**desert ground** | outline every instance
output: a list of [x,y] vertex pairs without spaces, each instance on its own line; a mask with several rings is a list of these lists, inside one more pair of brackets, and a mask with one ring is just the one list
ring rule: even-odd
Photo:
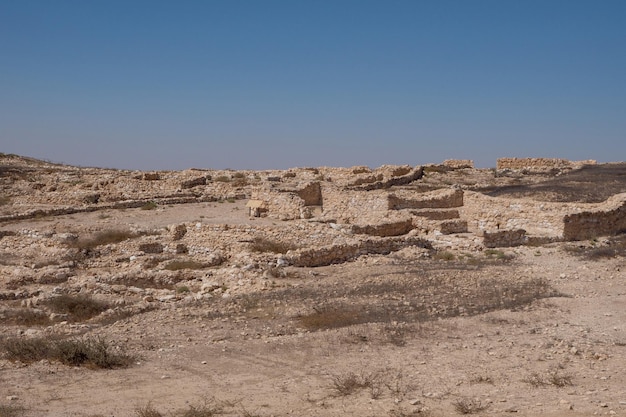
[[[326,167],[268,171],[203,170],[145,172],[68,166],[0,153],[0,416],[391,416],[559,416],[626,415],[626,258],[625,163],[599,164],[540,161],[525,168],[477,169],[470,163],[447,162],[419,167],[401,166],[334,168]],[[580,218],[581,229],[570,228]]]

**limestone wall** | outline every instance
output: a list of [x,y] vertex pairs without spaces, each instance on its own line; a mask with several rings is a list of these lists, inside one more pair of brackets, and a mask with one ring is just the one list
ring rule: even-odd
[[574,168],[597,163],[593,160],[579,161],[570,161],[565,159],[553,158],[498,158],[496,168],[498,170],[506,170],[504,169],[515,170],[544,171],[552,169]]
[[353,226],[352,229],[353,233],[360,234],[365,234],[373,236],[385,237],[386,236],[398,236],[406,234],[415,228],[412,220],[412,218],[405,219],[396,221],[384,222],[378,224],[358,225]]
[[587,211],[566,215],[563,220],[564,227],[563,234],[564,239],[569,240],[579,240],[588,239],[600,236],[612,235],[626,231],[626,193],[617,195],[606,201],[606,208],[602,208],[592,211]]
[[323,206],[323,201],[321,187],[319,182],[311,182],[296,192],[299,197],[304,201],[304,206]]
[[305,201],[295,193],[268,189],[259,189],[252,190],[251,195],[251,200],[261,200],[267,203],[267,217],[283,220],[289,220],[300,219],[302,211],[305,206]]
[[580,206],[586,206],[578,203],[560,203],[544,202],[520,198],[492,197],[474,191],[466,191],[464,197],[464,206],[459,208],[461,218],[467,219],[469,231],[481,236],[484,232],[496,232],[500,230],[510,230],[525,229],[530,236],[553,237],[562,238],[563,228],[563,218],[566,214],[581,211]]
[[527,242],[526,231],[522,229],[518,229],[514,230],[505,230],[493,232],[485,232],[483,235],[483,243],[486,248],[504,247],[511,247],[523,245]]
[[426,240],[413,236],[409,237],[395,238],[371,238],[358,242],[324,246],[288,252],[283,258],[287,262],[292,265],[300,267],[313,267],[329,265],[349,261],[366,254],[387,254],[409,246],[417,246],[427,248],[431,247],[430,243]]
[[443,161],[442,165],[446,166],[447,167],[455,169],[470,168],[474,168],[474,161],[472,160],[460,159],[448,159]]
[[323,186],[324,212],[324,217],[330,219],[335,219],[339,222],[344,223],[362,223],[367,222],[371,219],[373,222],[378,221],[387,213],[388,209],[387,192],[380,190],[376,190],[366,193],[355,190],[339,190],[330,186]]
[[457,189],[443,189],[425,193],[417,193],[397,192],[388,196],[388,207],[390,210],[411,209],[438,208],[446,208],[459,207],[463,206],[463,190]]
[[[406,185],[423,177],[423,168],[420,166],[412,168],[408,166],[402,166],[398,167],[381,167],[376,171],[383,171],[383,177],[388,179],[378,180],[374,182],[356,186],[353,188],[359,190],[366,191],[389,188],[393,186]],[[390,177],[389,177],[385,174],[390,174]]]

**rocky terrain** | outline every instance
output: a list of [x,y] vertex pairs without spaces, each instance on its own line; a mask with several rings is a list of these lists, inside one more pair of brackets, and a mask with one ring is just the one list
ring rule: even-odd
[[626,163],[502,158],[495,169],[475,169],[470,160],[428,165],[336,168],[324,167],[266,171],[206,170],[144,172],[68,166],[0,153],[0,416],[364,416],[537,415],[560,416],[626,415],[626,234]]

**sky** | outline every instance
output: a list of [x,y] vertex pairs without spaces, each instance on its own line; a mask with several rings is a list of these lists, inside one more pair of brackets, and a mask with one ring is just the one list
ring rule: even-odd
[[300,167],[438,163],[446,159],[473,159],[477,167],[494,167],[498,157],[550,157],[605,162],[626,160],[626,0],[378,0],[171,0],[0,0],[0,151],[75,165],[147,170],[214,169],[282,169]]

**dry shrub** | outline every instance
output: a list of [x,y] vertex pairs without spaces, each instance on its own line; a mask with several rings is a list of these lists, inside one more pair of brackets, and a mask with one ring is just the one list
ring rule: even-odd
[[315,312],[298,318],[300,324],[309,330],[315,331],[320,330],[340,328],[362,323],[368,322],[367,317],[364,317],[355,307],[347,306],[339,306],[335,307],[327,307],[315,309]]
[[67,314],[70,321],[77,322],[84,321],[96,316],[110,308],[109,304],[105,302],[96,300],[86,295],[70,295],[64,294],[47,300],[42,303],[54,312],[60,314]]
[[189,269],[196,270],[203,269],[207,266],[203,263],[191,260],[176,260],[169,263],[165,265],[164,269],[171,271],[176,271],[185,269]]
[[99,246],[118,243],[136,237],[141,236],[141,234],[126,230],[110,230],[98,233],[89,239],[80,239],[72,243],[72,247],[79,249],[92,249]]
[[100,338],[72,339],[28,338],[15,337],[3,340],[0,345],[7,360],[20,361],[26,363],[31,363],[43,360],[57,361],[63,364],[73,366],[84,366],[96,369],[109,369],[127,367],[133,363],[134,357],[122,353],[114,352],[106,341]]
[[441,252],[436,252],[433,259],[447,261],[451,261],[455,259],[455,255],[452,253],[448,251],[445,251]]
[[152,201],[149,201],[139,208],[142,210],[154,210],[158,207],[157,206],[156,202]]
[[341,375],[336,375],[332,377],[332,388],[336,396],[347,396],[363,389],[369,389],[372,396],[372,398],[377,398],[380,394],[381,381],[380,380],[380,373],[363,373],[357,374],[353,372],[349,372]]
[[388,413],[389,417],[428,417],[432,415],[430,411],[426,409],[421,409],[407,410],[402,407],[392,408]]
[[163,414],[155,409],[149,402],[147,405],[142,407],[138,407],[135,409],[135,413],[136,417],[164,417],[164,414]]
[[586,259],[594,261],[600,261],[611,258],[620,257],[626,257],[626,233],[622,233],[618,235],[610,238],[606,242],[606,246],[595,246],[595,241],[593,242],[593,246],[565,246],[564,250],[568,253],[573,255],[580,256]]
[[25,408],[19,405],[1,405],[0,403],[0,417],[17,417],[21,416],[25,414],[26,410]]
[[482,404],[480,400],[468,398],[461,398],[452,403],[456,411],[461,414],[473,414],[481,412],[487,409],[489,405],[487,404]]
[[572,376],[568,374],[562,374],[558,370],[554,371],[548,371],[545,376],[537,372],[533,372],[523,379],[522,381],[531,385],[534,387],[542,387],[547,386],[564,387],[573,385]]
[[272,240],[262,237],[256,237],[253,241],[251,245],[251,250],[255,252],[265,253],[268,252],[279,254],[284,254],[291,250],[297,249],[295,246],[289,243]]
[[0,347],[4,353],[4,357],[11,361],[20,361],[24,363],[30,363],[55,356],[54,355],[53,350],[53,346],[49,338],[25,338],[13,337],[0,341]]
[[4,311],[2,322],[7,325],[30,326],[38,326],[50,324],[50,320],[48,315],[42,311],[32,309],[22,308],[20,309]]

